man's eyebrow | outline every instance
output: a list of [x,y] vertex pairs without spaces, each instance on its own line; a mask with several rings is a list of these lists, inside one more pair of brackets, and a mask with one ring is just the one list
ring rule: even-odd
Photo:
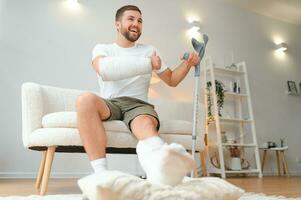
[[[129,18],[134,18],[136,17],[131,15],[129,16],[127,17]],[[138,20],[143,21],[142,18],[138,18]]]

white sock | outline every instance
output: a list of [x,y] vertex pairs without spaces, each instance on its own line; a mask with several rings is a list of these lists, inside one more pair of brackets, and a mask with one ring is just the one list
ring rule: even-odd
[[183,146],[175,143],[169,145],[163,142],[161,138],[157,137],[153,137],[145,140],[139,141],[137,145],[137,154],[142,167],[146,173],[147,177],[147,180],[155,184],[164,185],[171,185],[173,186],[181,183],[184,177],[187,173],[193,169],[195,163],[191,155],[187,152]]
[[105,170],[107,170],[107,165],[106,158],[98,158],[100,159],[93,160],[90,162],[95,173],[101,172]]
[[136,150],[140,163],[145,172],[147,173],[148,170],[147,169],[150,165],[147,163],[151,162],[149,158],[149,155],[154,151],[158,150],[164,145],[164,141],[158,136],[154,136],[144,140],[140,140],[137,145]]

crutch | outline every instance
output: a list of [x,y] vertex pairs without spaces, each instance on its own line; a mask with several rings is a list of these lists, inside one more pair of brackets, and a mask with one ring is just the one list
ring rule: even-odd
[[[195,160],[196,143],[197,137],[197,132],[196,134],[198,122],[198,107],[200,91],[199,87],[200,73],[200,63],[205,53],[205,49],[208,41],[209,39],[207,35],[205,33],[203,36],[203,41],[205,42],[200,42],[198,41],[194,38],[192,38],[192,45],[194,49],[198,54],[200,58],[200,59],[199,63],[195,66],[195,71],[194,75],[195,77],[194,96],[194,103],[193,122],[192,142],[192,155]],[[189,56],[189,53],[185,53],[183,57],[183,59],[187,60]],[[194,174],[192,170],[191,175],[191,177],[194,177]]]

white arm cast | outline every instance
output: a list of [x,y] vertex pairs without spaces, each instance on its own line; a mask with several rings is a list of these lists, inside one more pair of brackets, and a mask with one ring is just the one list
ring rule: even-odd
[[151,59],[146,57],[124,56],[118,56],[116,57],[104,57],[100,63],[101,67],[99,65],[99,74],[102,78],[103,81],[113,81],[120,80],[128,78],[139,75],[147,74],[152,72]]

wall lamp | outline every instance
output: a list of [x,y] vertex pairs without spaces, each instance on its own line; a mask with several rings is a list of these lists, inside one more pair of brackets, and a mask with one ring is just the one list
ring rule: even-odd
[[192,21],[190,24],[190,28],[196,31],[199,31],[201,26],[201,23],[198,21]]
[[201,23],[198,21],[193,21],[189,23],[189,29],[187,33],[188,33],[189,38],[199,38],[200,36],[201,27]]
[[276,45],[276,51],[279,52],[283,52],[287,50],[287,44],[285,43],[280,43]]

